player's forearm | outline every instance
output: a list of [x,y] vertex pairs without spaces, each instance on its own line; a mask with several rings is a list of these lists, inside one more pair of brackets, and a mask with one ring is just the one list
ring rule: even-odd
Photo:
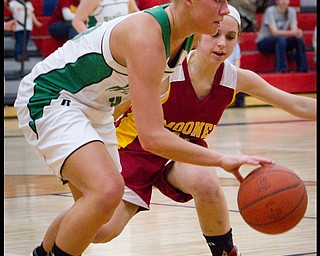
[[164,128],[163,132],[155,133],[151,134],[144,138],[140,136],[140,141],[143,148],[148,151],[155,154],[162,156],[162,157],[176,161],[188,163],[196,165],[211,166],[220,166],[223,158],[223,154],[217,152],[194,144],[182,139],[176,135],[170,132]]
[[[299,117],[304,118],[315,121],[317,120],[317,116],[316,113],[317,113],[316,109],[317,105],[316,103],[316,99],[311,98],[307,97],[302,97],[300,98],[299,98],[298,102],[299,103],[294,106],[294,111],[292,114]],[[298,97],[300,96],[296,95],[294,96]]]
[[78,33],[81,33],[85,31],[86,29],[87,31],[87,27],[86,24],[82,21],[75,18],[76,19],[72,20],[72,25]]

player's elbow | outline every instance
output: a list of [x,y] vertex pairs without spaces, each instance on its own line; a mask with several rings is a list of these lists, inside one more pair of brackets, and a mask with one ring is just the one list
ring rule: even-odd
[[295,115],[299,117],[308,119],[314,121],[316,121],[317,117],[316,104],[316,100],[311,98],[301,98],[300,104],[296,104],[295,107],[295,111],[296,111]]
[[144,150],[157,154],[157,153],[161,152],[162,145],[161,142],[161,137],[159,134],[155,133],[151,134],[145,134],[139,135],[140,144]]

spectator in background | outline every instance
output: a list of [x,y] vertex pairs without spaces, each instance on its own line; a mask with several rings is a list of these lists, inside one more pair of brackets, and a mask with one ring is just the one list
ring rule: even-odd
[[[16,21],[16,26],[14,35],[15,39],[14,57],[16,61],[28,60],[26,53],[27,47],[30,37],[31,32],[33,28],[33,23],[39,27],[43,25],[36,17],[34,13],[34,8],[32,2],[29,0],[24,0],[26,1],[21,0],[17,1],[18,0],[11,0],[8,4],[8,8],[12,13],[13,17]],[[25,19],[25,13],[27,13],[27,17]],[[24,31],[27,31],[25,36]],[[24,51],[25,48],[25,53]]]
[[267,7],[274,4],[276,0],[243,0],[239,1],[233,0],[229,0],[229,4],[237,8],[238,9],[241,16],[241,32],[255,32],[259,30],[258,23],[256,17],[257,12],[258,13],[263,13]]
[[16,20],[14,19],[8,21],[4,21],[4,30],[9,31],[15,31],[17,24]]
[[136,0],[115,1],[117,0],[81,0],[81,3],[79,4],[73,20],[72,19],[72,24],[78,33],[80,33],[84,31],[88,28],[101,23],[104,21],[108,21],[118,17],[129,13],[128,6],[129,2],[133,2],[134,5]]
[[237,43],[237,45],[235,47],[234,51],[232,53],[226,60],[238,67],[240,67],[241,62],[240,58],[241,60],[241,51],[239,43]]
[[[15,19],[11,19],[13,20],[5,21],[4,22],[4,31],[15,31],[17,24]],[[6,95],[5,80],[4,78],[4,96]]]
[[257,30],[256,10],[257,8],[257,0],[240,0],[242,1],[229,0],[228,3],[238,9],[239,12],[241,17],[241,32],[256,32]]
[[75,29],[72,25],[72,21],[74,17],[76,10],[76,9],[80,2],[80,0],[59,0],[48,24],[48,26],[49,34],[53,37],[59,39],[70,39],[77,35],[77,31]]
[[275,53],[275,58],[274,71],[279,73],[282,72],[289,72],[287,61],[288,55],[295,58],[298,72],[308,72],[308,65],[306,55],[305,45],[302,30],[298,28],[296,11],[294,7],[289,7],[290,0],[276,0],[274,5],[268,7],[265,11],[263,15],[261,27],[258,34],[257,41],[256,39],[257,48],[261,53],[266,54]]
[[[241,51],[239,43],[237,43],[232,53],[226,60],[227,61],[233,64],[237,67],[240,67],[241,61]],[[241,92],[238,92],[236,95],[235,106],[238,107],[244,107],[244,101],[245,93]]]

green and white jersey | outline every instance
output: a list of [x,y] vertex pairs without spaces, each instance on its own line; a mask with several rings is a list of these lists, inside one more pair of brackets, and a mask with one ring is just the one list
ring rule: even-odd
[[87,21],[87,25],[89,28],[96,25],[103,23],[101,22],[112,20],[120,16],[122,16],[128,14],[128,4],[129,0],[101,0],[98,6],[89,16]]
[[[131,15],[137,15],[140,13],[133,13],[128,15],[122,16],[87,30],[66,43],[42,61],[36,64],[31,73],[24,77],[20,83],[17,98],[15,104],[16,108],[28,108],[29,116],[25,117],[31,127],[37,119],[41,118],[45,107],[53,104],[65,98],[74,100],[79,104],[84,104],[86,107],[113,112],[113,107],[125,101],[129,98],[129,89],[127,72],[127,68],[121,65],[114,60],[110,51],[109,40],[112,29],[118,24]],[[167,60],[169,60],[170,44],[170,24],[166,13],[164,10],[165,6],[159,6],[145,11],[149,13],[155,17],[161,26],[163,41],[166,50]],[[167,78],[183,60],[192,47],[193,35],[185,40],[179,57],[174,67],[167,66],[163,76],[163,80]],[[19,118],[23,123],[23,117]]]

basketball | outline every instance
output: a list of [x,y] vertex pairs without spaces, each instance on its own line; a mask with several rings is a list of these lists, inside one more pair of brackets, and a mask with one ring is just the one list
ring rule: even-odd
[[237,201],[240,214],[246,223],[251,227],[256,230],[266,234],[279,234],[288,231],[297,225],[303,217],[306,211],[308,199],[306,188],[303,182],[295,172],[283,166],[274,164],[257,168],[247,175],[240,185],[238,192]]

